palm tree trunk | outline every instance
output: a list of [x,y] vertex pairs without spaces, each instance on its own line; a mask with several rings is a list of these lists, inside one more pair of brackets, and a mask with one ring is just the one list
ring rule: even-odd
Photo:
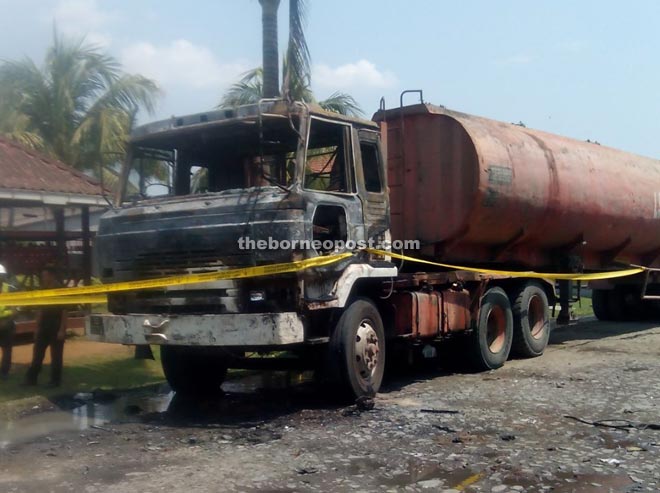
[[263,43],[262,47],[263,53],[263,97],[268,99],[280,96],[279,87],[279,66],[278,37],[277,14],[280,0],[259,0],[262,8],[262,29]]

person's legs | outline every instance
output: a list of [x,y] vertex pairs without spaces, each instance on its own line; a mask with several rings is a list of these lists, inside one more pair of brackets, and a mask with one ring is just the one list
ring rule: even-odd
[[2,359],[0,365],[0,378],[6,378],[11,368],[13,343],[15,328],[14,320],[8,320],[0,322],[0,345],[2,353]]
[[59,340],[56,336],[50,345],[51,363],[51,377],[50,384],[54,386],[59,386],[61,383],[63,364],[63,356],[64,340]]
[[47,347],[49,343],[47,336],[41,329],[38,329],[35,339],[33,351],[33,356],[32,361],[26,376],[26,383],[29,385],[36,385],[38,376],[41,370]]

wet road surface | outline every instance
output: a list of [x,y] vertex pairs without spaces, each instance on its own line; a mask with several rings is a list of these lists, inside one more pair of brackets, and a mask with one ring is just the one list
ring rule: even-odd
[[31,414],[0,426],[0,491],[266,491],[425,491],[508,492],[516,491],[607,492],[660,491],[660,429],[654,429],[660,422],[660,328],[652,324],[617,324],[588,321],[554,331],[548,351],[542,358],[509,361],[502,370],[477,374],[455,371],[456,366],[392,374],[370,412],[337,403],[312,383],[306,374],[276,373],[255,375],[225,384],[223,396],[197,402],[174,395],[163,386],[128,393],[64,396],[56,402],[61,411]]

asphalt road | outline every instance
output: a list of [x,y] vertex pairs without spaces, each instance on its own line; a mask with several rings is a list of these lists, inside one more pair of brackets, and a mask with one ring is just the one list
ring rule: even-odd
[[[571,327],[554,330],[546,355],[535,359],[510,361],[501,370],[477,374],[444,368],[395,373],[375,401],[374,410],[362,411],[353,406],[339,406],[310,383],[298,383],[299,376],[253,378],[229,384],[223,398],[194,403],[154,390],[118,396],[97,395],[74,413],[37,410],[5,427],[4,444],[0,433],[0,491],[154,492],[159,491],[430,491],[507,492],[514,491],[605,492],[660,491],[660,327],[649,323],[612,324],[586,320]],[[58,403],[65,408],[80,404],[66,397]]]

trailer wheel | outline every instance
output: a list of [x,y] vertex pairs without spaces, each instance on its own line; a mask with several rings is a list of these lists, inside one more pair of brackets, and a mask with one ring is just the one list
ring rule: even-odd
[[641,303],[643,303],[644,311],[647,319],[653,321],[660,320],[660,301],[654,300],[645,300]]
[[532,358],[542,355],[547,345],[550,331],[550,319],[548,298],[544,290],[536,283],[530,282],[515,293],[512,306],[513,322],[513,336],[512,351],[516,356]]
[[170,386],[175,392],[183,394],[210,394],[217,393],[226,376],[227,368],[225,359],[222,353],[211,348],[184,346],[171,346],[163,345],[161,349],[161,362],[164,374]]
[[623,290],[618,286],[613,289],[606,291],[608,310],[610,316],[609,320],[621,322],[622,321],[626,321],[628,318],[626,303]]
[[329,375],[336,389],[342,394],[348,394],[355,397],[374,395],[379,390],[383,377],[385,365],[385,335],[382,320],[376,307],[369,299],[356,299],[344,311],[339,320],[331,337],[329,345],[327,367]]
[[639,289],[634,286],[621,286],[621,297],[624,311],[625,321],[638,321],[645,320],[648,316],[647,308],[643,300]]
[[604,321],[608,321],[612,320],[612,315],[610,312],[608,300],[608,290],[598,289],[592,289],[592,308],[595,315],[599,320]]
[[513,317],[509,299],[504,290],[497,286],[488,290],[482,298],[481,303],[477,328],[472,335],[471,348],[473,364],[479,370],[488,370],[500,368],[507,360],[511,349],[513,334]]

